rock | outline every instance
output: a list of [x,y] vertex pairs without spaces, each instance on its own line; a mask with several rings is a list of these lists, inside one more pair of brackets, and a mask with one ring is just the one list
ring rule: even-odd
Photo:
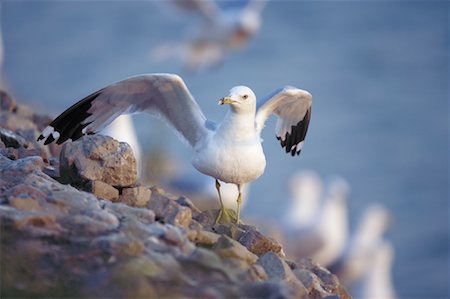
[[149,188],[145,187],[134,187],[132,188],[124,188],[122,189],[122,193],[120,197],[120,201],[127,204],[131,206],[141,207],[145,207],[149,201],[151,196],[151,191]]
[[221,236],[217,234],[212,232],[207,231],[200,229],[202,230],[195,231],[197,232],[190,237],[191,241],[202,246],[211,246],[217,243],[220,237]]
[[279,283],[272,281],[266,281],[262,282],[255,282],[247,284],[241,287],[241,293],[243,297],[248,298],[273,298],[286,299],[290,298],[305,299],[310,299],[307,295],[296,292],[292,287],[284,283]]
[[250,252],[243,246],[238,242],[225,235],[222,235],[212,249],[220,256],[224,258],[229,258],[241,260],[250,265],[254,264],[258,260],[257,256]]
[[118,190],[110,185],[105,183],[101,181],[91,181],[86,184],[85,190],[92,193],[97,197],[113,201],[117,200],[119,197],[119,190]]
[[187,228],[191,222],[192,216],[192,211],[188,208],[180,205],[174,200],[168,197],[160,191],[152,188],[152,192],[150,200],[147,206],[149,209],[153,210],[158,220],[168,223],[181,226]]
[[311,292],[314,286],[314,281],[315,277],[313,276],[314,274],[304,269],[295,269],[293,272],[296,277],[302,282],[303,286],[307,289],[308,293]]
[[19,148],[18,151],[18,159],[21,159],[27,157],[34,156],[38,156],[42,157],[44,162],[48,162],[48,155],[47,151],[42,148],[27,149],[25,148]]
[[294,286],[297,292],[301,293],[303,297],[308,293],[306,289],[303,285],[297,278],[292,271],[288,264],[281,258],[273,252],[268,252],[262,256],[258,259],[257,263],[263,267],[267,274],[269,278],[276,280],[282,280],[287,282]]
[[7,147],[19,148],[22,147],[26,148],[29,147],[29,143],[27,140],[13,132],[13,131],[3,128],[0,127],[0,139],[4,144]]
[[192,212],[192,217],[194,218],[200,214],[201,212],[194,204],[189,198],[183,196],[176,199],[176,202],[182,206],[184,206],[190,208]]
[[[60,161],[65,160],[65,178],[80,189],[62,184],[48,175],[58,178],[59,161],[48,146],[42,147],[34,142],[36,132],[34,127],[44,128],[50,119],[40,117],[27,107],[4,105],[10,107],[0,111],[0,123],[6,120],[15,138],[7,140],[9,147],[0,139],[0,261],[2,268],[2,282],[1,298],[42,298],[46,297],[77,298],[109,297],[136,298],[336,298],[348,299],[348,294],[333,274],[307,259],[294,262],[286,261],[277,242],[259,233],[257,228],[241,224],[213,224],[218,210],[201,214],[187,198],[173,196],[156,187],[137,187],[128,170],[135,169],[121,144],[107,137],[90,136],[66,146]],[[101,198],[117,200],[117,196],[129,204]],[[23,125],[12,121],[25,121]],[[14,159],[5,158],[5,153]]]
[[63,146],[60,156],[60,174],[63,182],[72,184],[82,186],[89,181],[101,181],[112,186],[123,187],[127,187],[135,184],[137,179],[136,162],[130,146],[125,143],[120,143],[108,136],[96,135],[87,135],[74,142],[66,142]]
[[243,233],[238,240],[244,246],[253,253],[260,256],[270,251],[276,253],[284,258],[284,254],[282,251],[282,247],[279,243],[272,239],[263,235],[255,229],[251,229]]
[[146,209],[142,209],[131,207],[123,203],[119,203],[113,204],[109,202],[103,202],[105,209],[109,212],[113,214],[117,217],[127,217],[132,218],[144,224],[151,224],[155,222],[155,214],[153,211]]
[[[308,284],[311,279],[312,281],[312,290],[309,292],[310,296],[319,298],[323,298],[335,295],[342,299],[350,299],[351,297],[343,286],[339,282],[338,278],[328,270],[318,265],[313,263],[310,259],[305,258],[298,261],[293,264],[293,270],[296,276],[301,280]],[[306,288],[310,289],[311,287],[309,284]],[[309,275],[306,275],[305,271],[309,272]]]

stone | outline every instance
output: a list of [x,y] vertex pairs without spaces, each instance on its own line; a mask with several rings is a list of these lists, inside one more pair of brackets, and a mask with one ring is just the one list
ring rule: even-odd
[[127,204],[131,206],[140,207],[145,207],[149,201],[151,196],[151,191],[149,188],[145,187],[134,187],[130,188],[123,188],[120,197],[120,202],[126,203]]
[[[266,238],[254,227],[241,224],[213,224],[218,210],[201,214],[188,198],[174,196],[157,187],[152,187],[149,195],[148,189],[134,184],[122,186],[103,181],[103,176],[114,176],[108,172],[117,167],[126,170],[127,159],[123,159],[123,149],[119,143],[105,137],[95,138],[89,136],[76,146],[78,150],[71,153],[66,149],[66,158],[71,154],[74,161],[79,158],[85,159],[85,166],[102,180],[78,176],[69,176],[74,187],[62,184],[48,175],[58,178],[57,171],[59,164],[49,146],[41,147],[34,142],[36,125],[42,129],[51,119],[39,117],[26,107],[16,106],[12,111],[0,110],[0,124],[4,121],[16,128],[8,128],[18,137],[19,147],[7,147],[0,138],[0,154],[10,151],[15,160],[0,155],[0,262],[2,268],[2,298],[45,298],[49,297],[70,298],[116,297],[127,298],[337,298],[350,298],[336,277],[327,270],[306,259],[293,262],[283,260],[282,251],[278,252],[276,241]],[[117,197],[119,192],[122,196],[134,198],[133,206],[99,198],[99,187],[104,194],[100,197]],[[143,207],[138,207],[136,201],[150,199]],[[90,185],[94,187],[90,192],[81,191]],[[79,174],[76,164],[72,163],[73,172]],[[24,120],[24,124],[12,122]],[[121,177],[129,174],[117,173]],[[260,254],[260,258],[250,251]]]
[[74,142],[67,142],[63,145],[60,156],[60,170],[61,180],[66,183],[69,183],[80,186],[84,185],[88,181],[101,181],[107,184],[118,187],[126,187],[134,185],[137,179],[136,161],[133,155],[131,148],[128,144],[119,142],[110,137],[101,135],[87,135]]
[[188,208],[180,205],[174,200],[170,198],[156,190],[152,189],[151,197],[149,202],[146,207],[154,211],[157,220],[172,224],[181,226],[187,228],[192,220],[192,211]]
[[303,299],[311,299],[305,294],[301,294],[297,292],[290,286],[284,283],[278,283],[274,281],[264,281],[260,282],[254,282],[243,285],[240,290],[242,297],[249,298],[267,298],[288,299],[292,298]]
[[1,155],[11,160],[17,160],[18,158],[18,150],[14,148],[10,147],[8,148],[6,148],[0,149],[0,155]]
[[296,277],[300,280],[307,290],[309,294],[310,291],[311,292],[314,286],[314,277],[312,273],[311,272],[304,269],[294,269],[293,272]]
[[231,258],[241,260],[250,265],[254,264],[257,261],[258,257],[252,253],[248,251],[245,247],[238,242],[225,235],[221,235],[216,244],[211,249],[220,256],[224,258]]
[[203,230],[198,230],[197,232],[190,237],[190,240],[196,244],[200,244],[202,246],[211,246],[217,243],[220,237],[220,235],[215,233]]
[[268,252],[272,252],[276,253],[280,255],[283,251],[282,252],[282,247],[279,243],[272,239],[263,235],[255,229],[250,229],[241,235],[238,241],[254,254],[260,256]]
[[42,157],[44,162],[48,162],[48,155],[47,151],[42,148],[32,148],[34,149],[19,148],[18,151],[18,159],[21,159],[27,157],[34,156],[38,156]]
[[293,285],[303,293],[306,294],[307,292],[306,288],[302,284],[296,277],[287,263],[275,253],[269,251],[258,259],[257,263],[263,267],[267,274],[269,278],[277,280],[283,280]]
[[119,197],[119,190],[118,190],[110,185],[105,183],[101,181],[91,181],[86,184],[85,190],[92,193],[97,197],[113,201],[117,200]]
[[14,132],[10,130],[3,128],[0,127],[0,139],[4,144],[7,147],[19,148],[22,147],[26,148],[29,147],[29,142],[24,138],[18,135]]
[[115,215],[120,218],[132,218],[144,224],[151,224],[155,222],[155,214],[152,210],[139,208],[135,208],[122,203],[116,203],[112,204],[111,202],[103,202],[105,210]]

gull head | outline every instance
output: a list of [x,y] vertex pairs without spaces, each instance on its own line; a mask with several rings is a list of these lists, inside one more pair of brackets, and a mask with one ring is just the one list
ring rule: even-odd
[[254,113],[256,110],[256,97],[252,90],[245,86],[236,86],[231,89],[228,96],[224,97],[218,101],[219,105],[229,104],[233,112],[240,113]]

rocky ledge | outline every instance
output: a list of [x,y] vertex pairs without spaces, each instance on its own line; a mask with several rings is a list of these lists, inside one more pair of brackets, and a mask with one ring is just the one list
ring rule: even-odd
[[278,242],[263,235],[254,227],[243,224],[237,225],[220,224],[214,225],[213,221],[217,211],[200,212],[187,197],[176,198],[157,187],[140,186],[136,181],[136,164],[129,146],[105,136],[86,136],[75,142],[68,142],[62,146],[43,146],[35,142],[37,135],[51,119],[34,114],[31,109],[16,104],[4,93],[0,93],[0,153],[1,297],[67,297],[180,298],[350,298],[334,274],[309,260],[289,261],[285,259],[282,247]]

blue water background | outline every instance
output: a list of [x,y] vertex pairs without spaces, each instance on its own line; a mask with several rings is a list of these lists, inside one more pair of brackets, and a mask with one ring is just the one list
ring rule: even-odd
[[[310,91],[314,97],[313,114],[304,150],[300,156],[294,159],[283,153],[274,137],[274,118],[268,123],[263,135],[267,162],[266,172],[253,186],[244,214],[279,220],[287,202],[286,181],[293,172],[310,167],[326,177],[335,174],[343,175],[353,188],[349,206],[352,226],[369,202],[382,202],[393,212],[395,219],[389,238],[394,244],[396,253],[393,277],[400,298],[448,298],[449,280],[449,2],[445,1],[272,1],[263,13],[263,27],[245,51],[231,55],[221,67],[211,72],[195,74],[184,71],[176,61],[157,63],[149,58],[150,49],[162,42],[180,38],[189,19],[173,17],[161,12],[156,1],[2,1],[1,19],[3,30],[6,59],[4,69],[12,92],[20,102],[31,104],[38,110],[55,116],[75,101],[107,84],[134,74],[153,72],[175,72],[181,75],[209,118],[218,121],[224,116],[224,107],[217,107],[217,100],[227,94],[230,87],[240,84],[248,85],[259,95],[264,95],[279,86],[290,84]],[[170,131],[161,129],[160,124],[145,117],[137,117],[139,134],[148,148],[162,143],[173,153],[185,161],[185,167],[194,171],[189,165],[190,150],[182,145]]]

